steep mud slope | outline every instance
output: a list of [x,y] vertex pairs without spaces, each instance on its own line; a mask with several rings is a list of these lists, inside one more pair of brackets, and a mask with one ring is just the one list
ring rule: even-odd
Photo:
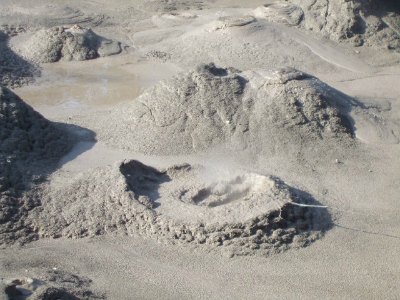
[[25,224],[25,217],[32,208],[40,204],[40,194],[35,193],[35,185],[43,181],[44,176],[61,156],[69,150],[72,142],[71,136],[36,112],[9,89],[1,87],[0,92],[0,206],[0,245],[17,239],[20,234],[25,237],[33,233],[31,228]]
[[34,79],[34,77],[40,75],[40,71],[38,67],[27,61],[17,54],[11,49],[9,44],[10,38],[24,32],[25,28],[21,26],[0,26],[0,85],[4,86],[13,87],[19,87],[26,84],[31,83]]

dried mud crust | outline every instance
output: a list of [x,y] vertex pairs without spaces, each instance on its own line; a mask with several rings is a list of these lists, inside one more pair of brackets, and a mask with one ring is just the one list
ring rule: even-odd
[[105,299],[104,295],[97,294],[90,290],[90,286],[92,282],[89,278],[78,276],[68,272],[56,270],[51,270],[49,271],[35,272],[34,277],[23,277],[8,279],[0,279],[0,299],[2,295],[6,299],[16,299],[20,300],[24,299],[45,300],[61,299],[66,300],[89,299]]
[[55,27],[48,29],[42,29],[33,34],[26,42],[14,45],[15,50],[28,60],[40,63],[45,63],[56,62],[62,59],[67,61],[74,60],[81,61],[109,55],[119,54],[122,50],[119,42],[104,38],[96,34],[90,28],[83,28],[78,25],[75,25],[69,28],[59,27]]
[[269,254],[283,251],[291,248],[304,247],[321,237],[330,225],[330,217],[325,209],[301,207],[292,203],[316,204],[310,195],[291,188],[276,178],[250,173],[241,173],[228,179],[216,179],[209,182],[201,178],[209,172],[204,167],[185,164],[160,170],[145,165],[137,161],[126,161],[121,164],[99,169],[74,179],[73,183],[61,189],[49,188],[47,196],[41,207],[36,208],[29,217],[28,221],[40,237],[65,237],[74,238],[99,235],[110,233],[140,234],[152,237],[168,243],[199,245],[205,244],[212,249],[219,247],[230,255]]
[[302,144],[321,141],[337,144],[342,140],[351,140],[353,133],[351,122],[348,113],[352,105],[348,98],[328,86],[316,78],[292,68],[284,68],[272,70],[254,69],[244,72],[231,68],[221,68],[211,64],[204,64],[189,72],[160,83],[144,92],[139,98],[114,110],[105,121],[94,126],[99,127],[97,131],[100,138],[113,145],[149,154],[178,154],[202,151],[223,144],[228,144],[234,149],[259,148],[254,151],[272,152],[281,147],[282,151],[287,151],[286,143],[290,143],[301,149]]

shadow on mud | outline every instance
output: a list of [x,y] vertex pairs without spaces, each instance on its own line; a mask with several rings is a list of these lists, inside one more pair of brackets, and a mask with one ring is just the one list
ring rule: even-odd
[[9,36],[4,32],[0,29],[0,85],[11,87],[13,88],[28,84],[34,80],[34,78],[40,76],[41,73],[39,67],[32,64],[21,57],[11,50],[8,45],[9,40]]
[[53,172],[59,168],[60,158],[67,154],[82,136],[77,135],[77,132],[85,132],[85,137],[94,139],[95,135],[92,131],[73,125],[63,124],[48,121],[9,89],[1,86],[0,101],[0,145],[0,245],[13,243],[17,241],[23,243],[36,239],[38,235],[34,228],[29,227],[24,221],[31,210],[41,205],[42,198],[41,196],[42,190],[41,186]]
[[125,177],[129,187],[134,193],[138,201],[150,209],[158,207],[160,205],[157,201],[160,197],[158,189],[161,184],[166,182],[171,181],[171,178],[166,174],[152,167],[146,165],[136,160],[132,160],[121,164],[120,169],[121,172]]

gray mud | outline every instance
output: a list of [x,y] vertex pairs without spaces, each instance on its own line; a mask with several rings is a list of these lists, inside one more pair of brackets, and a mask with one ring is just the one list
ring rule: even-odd
[[271,22],[281,23],[286,25],[293,26],[299,25],[302,20],[304,16],[303,10],[298,6],[290,4],[286,2],[277,2],[275,3],[269,4],[259,7],[253,11],[254,17],[265,19]]
[[16,51],[29,60],[38,63],[45,63],[56,62],[62,59],[68,61],[74,60],[81,61],[111,55],[118,54],[122,51],[120,43],[100,36],[94,33],[91,29],[83,28],[78,25],[67,28],[61,26],[48,29],[42,29],[36,32],[25,41],[14,44]]
[[350,43],[355,46],[361,46],[363,45],[400,51],[400,37],[399,16],[400,8],[396,1],[356,0],[349,1],[345,0],[336,1],[324,0],[306,0],[308,1],[290,0],[293,4],[286,2],[277,2],[271,5],[267,5],[258,8],[253,12],[257,17],[264,18],[270,21],[285,23],[289,25],[297,25],[311,31],[319,33],[335,41],[345,41]]
[[56,270],[49,270],[45,271],[37,271],[29,275],[34,276],[33,278],[24,276],[25,277],[14,278],[8,279],[0,278],[0,299],[10,299],[21,300],[25,299],[42,300],[46,300],[61,299],[66,300],[89,299],[106,299],[102,294],[97,294],[90,290],[91,280],[85,277],[81,277],[68,272]]
[[[177,76],[170,80],[162,82],[144,92],[139,98],[112,111],[100,125],[105,125],[98,129],[99,137],[112,145],[149,154],[179,154],[203,151],[222,144],[231,149],[239,150],[248,149],[257,153],[272,154],[278,150],[286,151],[286,145],[290,143],[298,150],[303,144],[316,143],[329,143],[333,145],[340,143],[351,143],[353,135],[352,122],[348,114],[354,104],[350,98],[336,91],[314,77],[299,71],[289,68],[273,70],[251,70],[243,72],[232,68],[219,68],[213,64],[201,65],[192,71]],[[119,136],[126,137],[120,140]]]
[[36,66],[18,55],[10,48],[9,43],[9,39],[25,31],[25,28],[21,26],[8,26],[4,25],[0,27],[0,85],[14,88],[29,84],[34,81],[34,77],[39,76],[40,74],[40,69]]
[[92,13],[70,5],[64,5],[56,3],[48,4],[42,4],[38,3],[33,6],[29,3],[26,7],[22,5],[15,13],[11,8],[9,13],[7,13],[9,8],[7,6],[3,7],[4,15],[0,11],[1,20],[0,22],[4,24],[10,24],[14,26],[22,24],[28,24],[32,27],[36,28],[45,27],[63,26],[67,25],[71,26],[77,24],[81,26],[86,26],[95,27],[105,23],[109,17],[104,14]]
[[73,142],[71,135],[55,124],[47,120],[24,102],[8,88],[0,87],[0,136],[1,140],[0,151],[0,244],[27,239],[32,233],[30,228],[25,224],[25,219],[29,211],[40,204],[40,193],[35,187],[44,180],[45,176],[63,155],[69,151]]
[[63,187],[49,186],[41,207],[37,207],[26,220],[40,237],[55,238],[63,237],[72,238],[89,237],[107,234],[139,234],[155,238],[164,242],[176,244],[206,245],[212,249],[220,246],[222,251],[231,255],[272,254],[292,248],[305,247],[320,237],[331,226],[329,214],[324,208],[319,209],[298,206],[292,203],[313,204],[317,203],[310,195],[292,188],[276,178],[240,171],[230,179],[217,178],[211,181],[204,179],[201,174],[208,176],[208,169],[201,166],[180,165],[160,170],[145,165],[137,161],[125,161],[125,162],[79,175]]

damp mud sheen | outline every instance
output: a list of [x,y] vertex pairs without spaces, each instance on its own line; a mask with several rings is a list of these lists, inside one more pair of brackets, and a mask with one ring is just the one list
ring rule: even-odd
[[[141,94],[142,90],[154,84],[159,80],[177,72],[176,68],[172,65],[168,64],[146,63],[138,63],[136,57],[127,55],[121,55],[111,59],[106,57],[88,61],[80,62],[60,62],[43,65],[42,78],[38,78],[35,84],[18,88],[17,92],[24,100],[46,116],[51,117],[60,116],[58,117],[72,116],[87,111],[92,111],[98,109],[105,109],[113,106],[118,103],[128,101],[134,99]],[[150,77],[154,68],[159,68],[157,76]]]

